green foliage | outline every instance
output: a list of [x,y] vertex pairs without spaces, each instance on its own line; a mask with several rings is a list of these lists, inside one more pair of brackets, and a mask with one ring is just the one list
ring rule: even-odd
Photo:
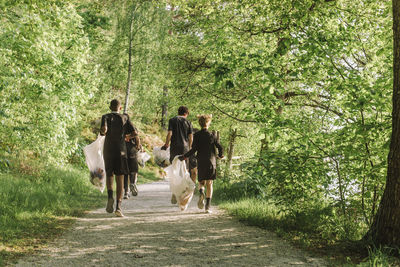
[[369,248],[368,251],[368,255],[369,253],[368,259],[357,266],[371,266],[375,267],[392,266],[398,266],[400,262],[399,261],[399,260],[392,256],[389,256],[395,254],[397,250],[390,248]]
[[227,131],[232,125],[246,134],[246,138],[239,140],[237,154],[246,156],[241,167],[241,172],[220,183],[216,193],[227,199],[235,200],[250,197],[270,201],[289,216],[301,220],[301,214],[311,214],[314,207],[326,207],[316,221],[308,220],[309,227],[315,226],[326,239],[336,240],[359,239],[369,226],[377,208],[385,181],[391,116],[392,58],[392,42],[390,1],[295,1],[243,1],[237,2],[215,1],[172,1],[178,8],[172,10],[175,15],[174,26],[176,46],[172,49],[169,67],[180,76],[174,82],[173,98],[190,103],[194,109],[216,114],[214,125],[223,130],[222,141],[227,144]]
[[227,200],[257,199],[266,205],[273,205],[292,226],[300,225],[303,231],[315,231],[325,239],[333,241],[359,239],[371,223],[384,188],[391,120],[392,42],[390,1],[318,1],[304,0],[184,1],[180,0],[156,1],[53,1],[0,1],[0,123],[0,172],[10,172],[12,157],[34,159],[49,164],[63,164],[67,161],[84,166],[82,148],[97,137],[100,114],[108,112],[108,104],[111,98],[123,99],[127,83],[129,41],[132,40],[132,83],[128,112],[135,124],[147,130],[161,121],[161,104],[168,104],[167,119],[175,115],[179,105],[187,105],[190,110],[189,119],[197,126],[195,114],[213,113],[212,130],[220,130],[222,145],[228,148],[230,131],[237,130],[238,135],[234,145],[235,167],[222,179],[217,181],[216,195]]
[[2,11],[2,25],[0,29],[0,58],[1,88],[0,92],[1,122],[3,126],[0,131],[1,148],[10,149],[12,153],[31,153],[36,157],[43,157],[54,163],[65,161],[76,149],[76,136],[69,135],[75,128],[81,119],[79,109],[85,105],[95,91],[97,80],[95,75],[96,67],[90,63],[91,57],[88,39],[82,28],[82,19],[77,13],[74,7],[67,3],[49,4],[44,8],[40,8],[34,5],[19,4]]

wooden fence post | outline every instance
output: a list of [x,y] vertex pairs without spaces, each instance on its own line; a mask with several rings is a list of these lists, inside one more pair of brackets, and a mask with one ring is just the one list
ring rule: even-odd
[[235,141],[237,136],[237,129],[232,130],[231,128],[229,139],[229,145],[227,153],[227,157],[224,175],[226,179],[229,175],[232,167],[232,160],[234,152]]

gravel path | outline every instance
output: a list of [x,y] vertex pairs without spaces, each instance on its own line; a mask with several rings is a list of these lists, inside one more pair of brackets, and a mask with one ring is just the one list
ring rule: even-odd
[[295,265],[310,266],[327,266],[323,260],[309,256],[304,252],[295,248],[272,233],[255,227],[246,226],[232,219],[222,211],[214,208],[212,214],[206,214],[196,208],[197,196],[193,199],[187,211],[181,212],[177,206],[170,204],[170,195],[168,183],[164,182],[158,182],[139,186],[139,196],[123,201],[124,218],[118,218],[111,214],[106,213],[104,208],[90,212],[84,217],[78,219],[71,229],[60,238],[49,244],[47,248],[18,262],[16,266],[147,266],[291,266]]

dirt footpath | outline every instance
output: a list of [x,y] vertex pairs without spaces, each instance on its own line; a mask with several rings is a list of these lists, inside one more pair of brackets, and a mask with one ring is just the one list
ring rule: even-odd
[[[88,213],[84,218],[79,218],[70,230],[65,233],[62,237],[49,244],[47,248],[37,254],[21,260],[16,266],[125,266],[278,266],[291,266],[295,265],[312,266],[327,266],[323,260],[311,257],[301,250],[294,248],[286,242],[278,238],[274,234],[255,227],[246,226],[232,219],[223,212],[215,209],[211,215],[197,209],[197,196],[193,200],[187,211],[181,212],[177,206],[170,204],[170,195],[168,183],[164,182],[158,182],[139,186],[139,195],[123,201],[124,218],[118,218],[111,214],[106,213],[104,208]],[[104,196],[104,205],[107,203]]]

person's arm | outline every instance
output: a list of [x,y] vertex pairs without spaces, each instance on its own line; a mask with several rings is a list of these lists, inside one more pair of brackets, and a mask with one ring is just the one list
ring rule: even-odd
[[183,160],[190,157],[191,156],[197,151],[199,146],[198,145],[198,138],[194,138],[193,143],[193,145],[191,149],[183,155],[181,156],[180,157],[181,160]]
[[135,138],[136,148],[137,146],[138,151],[142,151],[142,145],[140,139],[138,135],[137,135],[133,138]]
[[189,148],[191,148],[193,143],[193,134],[189,134],[188,137]]
[[192,147],[193,141],[193,128],[192,123],[188,121],[189,125],[188,130],[188,141],[189,149],[193,148]]
[[137,136],[138,136],[138,131],[135,126],[134,126],[130,120],[129,116],[127,114],[123,114],[127,117],[126,125],[127,123],[126,133],[127,133],[126,137],[129,139],[134,138]]
[[183,160],[186,159],[193,155],[197,150],[193,147],[191,148],[193,149],[191,149],[183,155],[180,157],[183,157],[179,159]]
[[104,136],[105,135],[107,131],[107,126],[106,117],[107,116],[103,115],[101,121],[100,131],[100,135]]
[[165,143],[162,148],[167,149],[169,146],[171,140],[172,132],[172,131],[169,130],[167,134]]
[[218,156],[219,158],[223,158],[224,157],[223,154],[223,148],[219,142],[218,141],[216,137],[215,140],[215,146],[217,147],[218,151]]

